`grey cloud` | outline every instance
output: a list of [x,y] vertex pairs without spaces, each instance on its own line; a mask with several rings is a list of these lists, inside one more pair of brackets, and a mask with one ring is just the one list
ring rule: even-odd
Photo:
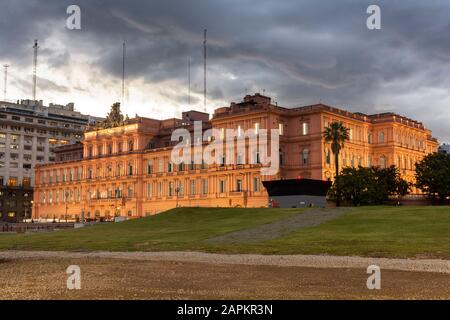
[[[382,31],[370,31],[365,26],[367,16],[365,8],[374,1],[329,0],[283,1],[205,1],[201,0],[177,1],[91,1],[83,0],[77,1],[82,9],[82,30],[78,32],[64,31],[65,8],[72,2],[64,0],[20,2],[5,0],[0,15],[0,28],[9,32],[0,32],[0,58],[28,68],[31,62],[31,45],[34,38],[44,39],[49,36],[48,23],[61,24],[60,34],[67,46],[64,53],[52,48],[42,48],[42,52],[47,55],[47,62],[53,69],[63,69],[69,59],[75,59],[75,51],[92,56],[92,65],[100,68],[105,75],[114,76],[119,82],[121,77],[122,41],[127,41],[127,78],[131,80],[141,78],[149,83],[158,84],[168,80],[175,81],[181,87],[179,95],[167,94],[166,98],[177,104],[182,103],[187,80],[187,58],[191,57],[192,91],[201,93],[202,84],[202,33],[204,26],[208,27],[208,98],[219,105],[228,101],[237,100],[245,94],[245,89],[261,91],[265,87],[267,94],[273,94],[280,105],[295,106],[321,101],[357,111],[370,113],[388,109],[425,122],[441,140],[450,141],[448,104],[450,96],[446,91],[450,84],[449,74],[450,68],[450,3],[441,1],[375,1],[382,8]],[[47,89],[65,91],[55,83]]]

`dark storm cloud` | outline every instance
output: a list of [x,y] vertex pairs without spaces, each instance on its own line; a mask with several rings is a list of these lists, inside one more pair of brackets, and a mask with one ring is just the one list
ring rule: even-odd
[[[1,1],[0,26],[3,30],[0,34],[0,58],[26,66],[30,64],[30,47],[34,38],[44,39],[60,25],[59,35],[67,45],[63,52],[54,48],[46,48],[46,59],[52,68],[62,68],[71,58],[74,51],[92,54],[92,65],[102,69],[104,73],[121,78],[122,40],[127,42],[127,79],[141,78],[151,84],[171,80],[185,87],[187,82],[187,59],[191,58],[192,91],[202,93],[202,33],[204,26],[208,27],[208,89],[211,99],[220,103],[239,99],[247,92],[266,90],[280,105],[293,106],[321,102],[368,113],[391,110],[422,121],[444,140],[450,141],[450,133],[448,129],[450,96],[447,89],[450,85],[450,3],[442,1],[339,1],[332,0],[310,1],[205,1],[201,0],[167,1],[25,1]],[[82,12],[82,31],[64,31],[66,6],[74,3],[80,5]],[[366,28],[366,9],[369,4],[379,4],[382,11],[382,31],[371,31]],[[173,97],[173,102],[181,102],[183,98],[181,93]]]

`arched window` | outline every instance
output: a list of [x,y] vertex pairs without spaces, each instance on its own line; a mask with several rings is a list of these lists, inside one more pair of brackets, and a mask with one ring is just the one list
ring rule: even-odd
[[304,165],[308,165],[309,163],[309,149],[304,149],[302,153],[302,164]]

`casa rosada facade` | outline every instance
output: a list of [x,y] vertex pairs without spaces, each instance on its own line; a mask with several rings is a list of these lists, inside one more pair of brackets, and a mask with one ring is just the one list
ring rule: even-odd
[[[305,178],[323,180],[334,180],[334,163],[330,145],[323,140],[322,131],[330,122],[341,121],[350,131],[350,139],[340,154],[340,166],[397,166],[406,180],[414,182],[414,164],[427,154],[437,151],[438,141],[432,137],[432,133],[419,122],[391,113],[368,115],[350,112],[322,104],[293,108],[283,108],[272,103],[270,98],[259,94],[246,96],[241,103],[233,103],[228,107],[216,109],[211,120],[208,114],[195,111],[183,112],[182,119],[157,120],[139,117],[127,121],[121,126],[108,129],[97,129],[85,132],[83,142],[83,158],[79,160],[40,165],[36,169],[36,178],[33,207],[33,219],[60,219],[75,220],[81,218],[83,212],[85,219],[106,220],[116,216],[134,218],[155,214],[177,206],[228,207],[266,207],[270,202],[261,181],[270,180]],[[179,142],[171,141],[171,133],[178,128],[184,128],[194,133],[194,121],[202,121],[202,130],[215,129],[222,134],[226,128],[238,131],[279,129],[279,171],[269,175],[263,175],[261,168],[267,165],[250,161],[249,146],[245,145],[245,154],[237,154],[237,147],[223,151],[228,155],[234,152],[235,163],[221,162],[213,164],[183,163],[173,164],[170,153]],[[202,142],[202,149],[207,147],[209,139]]]

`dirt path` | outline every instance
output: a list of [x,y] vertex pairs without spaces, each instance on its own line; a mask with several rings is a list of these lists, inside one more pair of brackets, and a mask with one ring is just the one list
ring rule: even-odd
[[[366,286],[367,276],[365,268],[320,268],[268,265],[240,265],[224,263],[206,263],[182,261],[164,261],[128,259],[124,256],[120,259],[102,258],[92,256],[59,258],[53,257],[0,259],[0,299],[192,299],[450,299],[450,279],[448,274],[428,272],[410,272],[381,269],[381,290],[369,290]],[[66,270],[69,265],[79,265],[81,272],[81,290],[68,290],[66,284],[68,277]]]
[[316,226],[328,221],[336,218],[350,210],[347,208],[335,208],[333,209],[315,209],[309,210],[304,213],[291,217],[280,220],[253,228],[234,232],[222,235],[208,240],[208,242],[216,243],[221,242],[234,243],[238,243],[242,242],[247,243],[269,240],[277,238],[302,229]]
[[196,252],[73,252],[51,251],[0,251],[0,259],[11,260],[37,258],[63,258],[80,259],[85,258],[120,259],[127,260],[160,261],[192,262],[197,263],[263,266],[290,267],[337,268],[366,268],[370,265],[377,265],[382,269],[423,272],[430,272],[450,274],[450,260],[428,259],[401,259],[337,256],[315,255],[270,255],[248,254],[219,254]]

